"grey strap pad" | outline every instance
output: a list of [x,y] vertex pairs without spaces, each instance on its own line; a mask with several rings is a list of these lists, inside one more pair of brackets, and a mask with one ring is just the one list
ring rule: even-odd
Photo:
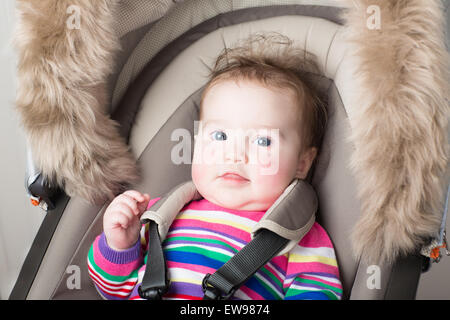
[[282,194],[266,212],[259,222],[254,227],[252,231],[252,237],[261,229],[267,229],[285,238],[290,240],[286,247],[278,254],[281,255],[288,252],[308,233],[315,221],[315,216],[318,206],[318,200],[315,192],[312,186],[305,181],[296,179],[288,186]]
[[[312,186],[302,180],[295,179],[286,189],[283,193],[267,211],[261,219],[254,227],[252,231],[252,237],[261,229],[267,229],[291,241],[286,246],[278,255],[286,253],[292,249],[306,234],[311,228],[315,220],[315,216],[318,206],[318,202],[316,194]],[[147,211],[141,216],[141,222],[146,223],[153,219],[158,225],[158,231],[162,240],[165,239],[170,226],[177,215],[186,204],[193,200],[198,200],[202,198],[192,181],[187,181],[175,187],[159,200]]]
[[203,198],[198,192],[193,182],[191,181],[187,181],[175,187],[159,200],[148,210],[141,215],[141,223],[147,223],[151,220],[156,222],[158,225],[158,231],[161,238],[161,241],[165,239],[170,226],[177,215],[181,211],[184,206],[193,200],[198,200]]

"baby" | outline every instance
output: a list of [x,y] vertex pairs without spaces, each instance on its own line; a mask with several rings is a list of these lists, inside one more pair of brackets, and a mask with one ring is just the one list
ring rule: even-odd
[[[169,290],[163,299],[203,299],[202,280],[207,273],[213,273],[250,241],[252,228],[294,179],[306,179],[317,153],[323,134],[326,118],[325,110],[317,95],[302,77],[299,68],[305,69],[309,62],[301,51],[293,47],[288,39],[281,37],[254,36],[246,41],[242,46],[226,50],[219,56],[202,96],[200,108],[200,126],[195,142],[192,170],[192,180],[203,199],[192,201],[181,210],[172,224],[163,244],[170,282]],[[146,226],[140,225],[140,216],[158,200],[134,190],[129,190],[116,197],[106,209],[103,220],[104,232],[94,241],[88,256],[89,273],[97,289],[102,296],[109,299],[139,299],[138,291],[145,269],[145,256],[148,239]],[[235,292],[233,299],[340,299],[343,293],[333,246],[326,231],[316,222],[300,243],[287,254],[276,256]],[[268,50],[275,45],[279,50]]]

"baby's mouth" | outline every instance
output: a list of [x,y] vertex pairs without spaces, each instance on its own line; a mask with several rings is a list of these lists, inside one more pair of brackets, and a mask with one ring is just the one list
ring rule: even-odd
[[219,178],[226,181],[240,183],[246,182],[250,181],[246,178],[236,173],[231,172],[227,172],[227,173],[222,174]]

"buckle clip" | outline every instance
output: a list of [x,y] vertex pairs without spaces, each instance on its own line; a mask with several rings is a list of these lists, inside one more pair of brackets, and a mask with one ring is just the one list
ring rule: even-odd
[[235,293],[236,289],[234,288],[224,295],[221,290],[208,283],[209,277],[210,279],[211,274],[207,273],[203,279],[202,282],[202,289],[204,293],[203,301],[204,300],[226,300],[230,299],[233,295]]
[[421,253],[423,255],[426,257],[430,258],[433,262],[437,263],[440,262],[442,255],[440,251],[442,249],[444,249],[447,256],[450,256],[450,253],[447,240],[446,237],[446,233],[444,229],[442,236],[442,238],[440,242],[436,239],[432,241],[430,245],[428,247],[422,248]]
[[39,207],[45,211],[49,210],[48,209],[48,205],[41,197],[37,197],[30,194],[30,201],[33,206]]
[[138,288],[138,293],[141,298],[148,300],[161,300],[163,296],[167,293],[169,286],[169,282],[167,282],[165,286],[148,288],[147,289],[143,289],[141,284]]
[[446,230],[444,230],[443,233],[443,248],[445,249],[446,255],[446,256],[450,256],[450,251],[449,249],[447,240],[446,235]]

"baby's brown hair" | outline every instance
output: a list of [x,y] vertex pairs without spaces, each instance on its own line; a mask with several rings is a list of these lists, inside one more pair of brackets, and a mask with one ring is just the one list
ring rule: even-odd
[[218,57],[210,73],[210,79],[202,94],[200,106],[200,120],[202,115],[203,100],[210,88],[221,81],[232,80],[236,81],[243,80],[255,81],[269,88],[290,89],[294,94],[299,106],[299,132],[302,143],[302,152],[311,147],[319,149],[326,125],[327,115],[324,101],[314,87],[312,77],[320,74],[313,55],[304,50],[295,47],[290,39],[278,33],[268,33],[264,34],[254,34],[233,48],[225,48]]

